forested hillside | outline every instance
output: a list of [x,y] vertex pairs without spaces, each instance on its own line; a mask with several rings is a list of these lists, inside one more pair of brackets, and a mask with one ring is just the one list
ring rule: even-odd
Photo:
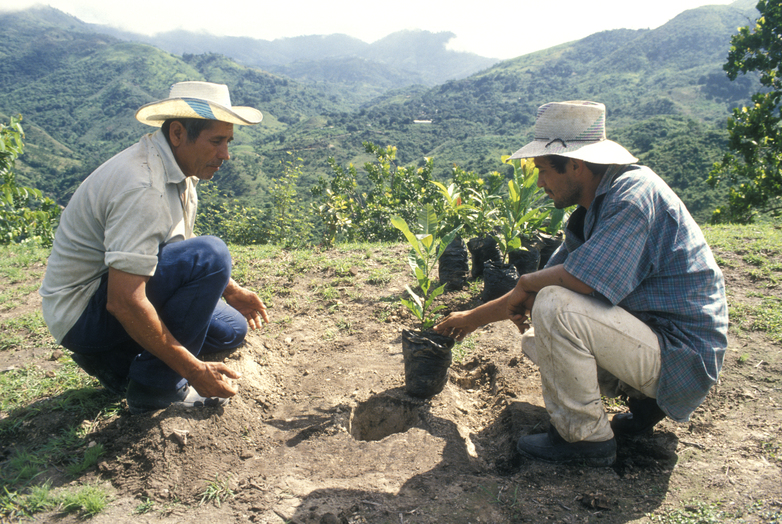
[[[688,11],[656,30],[612,30],[554,48],[505,61],[472,76],[430,88],[421,86],[387,91],[389,85],[372,84],[382,95],[359,107],[338,83],[307,84],[237,63],[221,55],[208,53],[177,56],[145,44],[126,42],[94,32],[75,19],[51,9],[36,9],[0,16],[0,118],[21,113],[28,139],[19,178],[65,203],[76,185],[96,166],[149,130],[132,119],[138,106],[166,96],[170,84],[187,78],[223,82],[230,86],[234,104],[258,107],[265,115],[262,125],[238,129],[232,160],[216,182],[222,190],[260,207],[270,182],[281,175],[287,150],[303,160],[300,193],[304,197],[317,178],[331,173],[325,160],[332,156],[342,165],[366,160],[361,142],[398,146],[400,163],[421,164],[424,157],[434,157],[437,177],[448,178],[453,163],[481,174],[500,169],[499,155],[510,153],[529,139],[537,106],[551,100],[586,99],[601,101],[608,106],[609,137],[619,141],[667,179],[701,222],[707,218],[716,203],[714,192],[703,184],[711,164],[721,155],[725,139],[724,124],[731,108],[746,101],[757,86],[752,78],[729,82],[722,70],[731,35],[754,15],[750,3],[744,0],[729,6],[710,6]],[[357,63],[355,70],[365,72],[364,82],[373,83],[370,68]],[[324,77],[330,74],[329,62],[320,62]]]

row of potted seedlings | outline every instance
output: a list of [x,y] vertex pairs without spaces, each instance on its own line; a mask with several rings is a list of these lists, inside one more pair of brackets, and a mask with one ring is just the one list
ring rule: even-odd
[[[504,159],[514,167],[514,176],[508,183],[508,194],[503,197],[468,188],[468,197],[463,199],[453,184],[447,187],[436,181],[445,202],[440,215],[430,204],[420,211],[415,234],[401,217],[392,217],[391,224],[401,231],[410,245],[409,263],[417,283],[416,291],[406,285],[408,298],[401,298],[402,302],[420,322],[420,330],[403,330],[402,343],[407,394],[421,398],[429,398],[441,392],[445,385],[452,360],[451,352],[456,340],[431,331],[444,305],[434,305],[435,300],[447,290],[463,289],[469,279],[483,278],[484,286],[481,299],[486,302],[502,296],[514,287],[520,275],[541,269],[562,240],[560,229],[566,215],[565,210],[556,210],[537,184],[537,171],[531,161]],[[438,286],[434,285],[430,276],[438,264]],[[475,235],[465,243],[459,233],[464,232]]]

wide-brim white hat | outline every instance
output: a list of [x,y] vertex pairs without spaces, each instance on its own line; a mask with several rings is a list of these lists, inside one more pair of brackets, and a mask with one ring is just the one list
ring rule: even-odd
[[511,159],[531,158],[549,155],[558,155],[598,164],[632,164],[639,160],[619,144],[607,139],[605,122],[606,110],[604,104],[586,101],[568,101],[545,104],[538,109],[535,127],[535,140],[521,148],[510,156]]
[[252,125],[260,123],[264,115],[258,110],[250,107],[240,106],[232,106],[227,85],[196,81],[187,81],[173,84],[168,98],[147,104],[138,109],[135,116],[138,121],[147,125],[160,127],[166,119],[181,118],[196,118],[213,120],[242,125]]

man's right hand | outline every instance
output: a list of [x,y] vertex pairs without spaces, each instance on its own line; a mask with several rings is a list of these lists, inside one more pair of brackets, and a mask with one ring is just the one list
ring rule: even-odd
[[199,366],[199,369],[186,377],[189,383],[201,396],[227,398],[233,396],[237,393],[237,389],[228,379],[240,379],[242,374],[219,362],[202,362],[203,366]]
[[130,336],[145,349],[160,359],[174,371],[187,380],[201,396],[226,398],[236,394],[237,390],[227,379],[238,379],[241,375],[221,362],[202,362],[177,341],[165,325],[146,295],[146,284],[150,277],[135,275],[111,268],[108,276],[107,310],[118,319]]
[[470,315],[471,311],[463,311],[459,312],[452,312],[432,329],[439,334],[451,337],[458,341],[462,341],[465,337],[480,327],[473,322]]

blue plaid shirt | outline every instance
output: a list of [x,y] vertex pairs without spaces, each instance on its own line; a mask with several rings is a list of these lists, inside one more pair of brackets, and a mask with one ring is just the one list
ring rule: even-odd
[[681,201],[660,177],[644,166],[611,166],[604,177],[588,210],[580,206],[569,218],[565,241],[550,259],[546,267],[563,263],[566,271],[594,289],[595,294],[626,310],[648,325],[658,336],[661,348],[661,367],[657,403],[675,421],[684,422],[703,401],[712,385],[716,383],[727,345],[728,316],[723,277],[701,232]]

